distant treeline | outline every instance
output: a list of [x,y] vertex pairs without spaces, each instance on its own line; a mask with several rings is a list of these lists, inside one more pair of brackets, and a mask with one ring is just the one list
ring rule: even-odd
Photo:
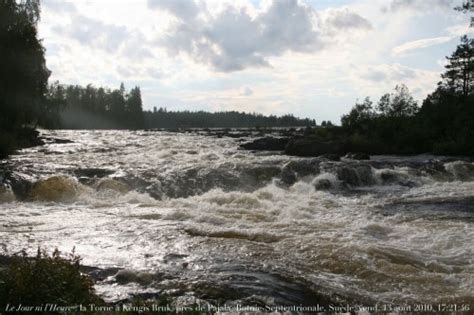
[[85,87],[74,85],[62,85],[56,82],[49,86],[48,99],[62,107],[58,127],[66,129],[129,129],[152,128],[170,128],[255,127],[316,126],[315,120],[297,118],[290,114],[281,116],[265,116],[261,114],[232,111],[223,112],[189,111],[169,111],[165,108],[156,108],[152,111],[143,111],[140,87],[134,87],[128,93],[122,83],[119,89],[97,88],[89,84]]
[[300,126],[315,126],[317,122],[313,119],[302,119],[295,117],[291,114],[280,116],[271,115],[267,116],[255,113],[248,113],[233,111],[212,112],[200,111],[169,111],[165,108],[156,108],[152,111],[144,111],[145,123],[146,128],[192,128],[235,127],[277,127]]
[[134,87],[130,91],[126,91],[123,82],[118,89],[110,89],[101,87],[97,88],[89,84],[85,87],[74,85],[62,85],[56,82],[50,86],[48,94],[49,98],[62,105],[62,110],[60,116],[59,128],[72,129],[136,129],[144,127],[141,92],[139,87]]
[[[37,35],[37,26],[40,16],[40,0],[0,0],[0,159],[19,148],[40,143],[35,127],[40,126],[46,128],[129,128],[226,127],[311,126],[316,124],[314,120],[297,118],[291,115],[278,117],[234,112],[220,112],[216,113],[184,111],[180,112],[163,110],[143,111],[140,87],[135,87],[127,92],[123,84],[117,89],[62,85],[58,83],[48,84],[50,73],[46,66],[45,50]],[[447,58],[446,70],[442,75],[442,79],[435,91],[428,96],[420,108],[404,85],[397,86],[394,92],[386,94],[375,104],[368,98],[354,106],[350,112],[342,117],[342,127],[333,126],[329,121],[325,123],[323,128],[316,128],[314,136],[325,141],[342,141],[351,147],[374,154],[387,153],[417,153],[430,152],[444,154],[474,155],[474,40],[464,36],[453,54]],[[473,0],[467,0],[458,10],[465,12],[474,12]]]

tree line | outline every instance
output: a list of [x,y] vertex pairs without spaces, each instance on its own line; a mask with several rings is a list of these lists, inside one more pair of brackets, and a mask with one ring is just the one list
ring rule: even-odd
[[461,42],[451,56],[447,57],[447,64],[435,91],[428,95],[420,107],[410,94],[406,85],[400,85],[395,88],[394,92],[383,95],[375,105],[368,96],[361,102],[357,102],[350,112],[341,118],[342,127],[353,145],[357,147],[362,151],[377,153],[414,153],[431,152],[439,154],[462,155],[474,155],[474,40],[463,35]]
[[66,129],[129,129],[152,128],[196,128],[229,127],[256,127],[313,126],[317,123],[311,119],[301,119],[289,114],[281,116],[272,115],[266,116],[256,113],[248,113],[233,111],[218,112],[194,111],[170,111],[162,107],[158,109],[154,107],[153,111],[143,111],[140,87],[134,87],[128,93],[122,82],[118,89],[112,89],[100,87],[96,88],[90,84],[85,87],[77,85],[62,85],[57,81],[49,86],[47,98],[61,107],[58,127]]
[[[122,83],[118,89],[99,88],[89,85],[85,87],[55,83],[48,85],[50,73],[46,66],[45,50],[37,35],[37,27],[40,16],[40,0],[0,0],[0,158],[17,148],[37,144],[36,126],[47,128],[129,128],[227,127],[314,126],[316,122],[310,119],[300,119],[290,115],[281,116],[241,113],[236,111],[211,113],[200,111],[169,111],[163,108],[144,111],[139,86],[127,91]],[[420,108],[404,85],[397,86],[393,92],[383,95],[376,104],[368,97],[361,102],[357,102],[350,112],[341,118],[342,127],[333,126],[331,122],[326,122],[319,132],[329,138],[333,135],[344,138],[362,151],[370,153],[412,153],[431,152],[445,154],[465,154],[474,155],[474,67],[474,40],[463,35],[461,42],[451,56],[447,57],[447,65],[436,90],[425,99]],[[456,10],[471,13],[474,9],[473,0],[468,0]]]
[[112,89],[100,87],[98,89],[90,84],[85,87],[77,85],[62,85],[56,82],[49,86],[48,97],[51,101],[61,104],[60,121],[59,127],[66,129],[136,129],[144,127],[143,108],[140,88],[137,86],[126,92],[123,82],[118,89]]
[[222,127],[226,128],[237,127],[278,127],[301,126],[316,126],[316,120],[307,118],[301,119],[290,114],[279,116],[272,115],[268,116],[256,113],[249,113],[234,111],[206,112],[207,111],[169,111],[165,108],[155,108],[151,111],[144,111],[145,125],[148,128],[205,128]]

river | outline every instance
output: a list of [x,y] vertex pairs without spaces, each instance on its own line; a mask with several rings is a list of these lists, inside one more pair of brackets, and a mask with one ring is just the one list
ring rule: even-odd
[[46,145],[22,150],[6,162],[17,182],[28,188],[27,200],[0,203],[0,254],[10,255],[24,249],[33,255],[38,246],[70,252],[72,248],[83,258],[82,264],[110,271],[96,285],[97,292],[108,301],[123,300],[134,294],[149,295],[165,293],[178,297],[184,303],[203,302],[249,305],[312,305],[317,302],[410,304],[415,303],[474,303],[474,163],[466,160],[431,156],[399,157],[374,155],[370,161],[343,160],[338,162],[315,158],[288,157],[277,152],[256,152],[239,150],[240,138],[210,137],[201,132],[183,133],[143,131],[41,131],[45,137],[73,140],[69,143],[50,142]]

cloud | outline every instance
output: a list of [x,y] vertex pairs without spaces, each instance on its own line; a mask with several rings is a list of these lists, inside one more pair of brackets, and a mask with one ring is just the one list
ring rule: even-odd
[[331,28],[337,30],[349,30],[353,29],[366,30],[372,30],[373,28],[372,24],[366,19],[354,12],[353,12],[346,8],[341,9],[332,9],[327,12],[324,23],[325,23],[326,27]]
[[199,12],[199,8],[193,0],[148,0],[147,4],[150,9],[160,9],[168,12],[173,15],[179,18],[184,20],[193,19],[197,16]]
[[56,25],[53,30],[62,35],[64,35],[76,40],[82,44],[95,48],[99,48],[111,53],[113,53],[117,51],[125,40],[130,36],[129,32],[126,27],[107,24],[101,21],[78,14],[74,14],[71,19],[71,23],[67,27]]
[[251,96],[253,94],[253,90],[246,86],[242,88],[240,92],[240,96]]
[[440,36],[442,37],[429,38],[412,41],[407,42],[394,48],[393,49],[392,51],[393,55],[399,56],[407,53],[414,50],[425,48],[436,45],[442,44],[448,42],[454,38],[451,36]]
[[380,65],[370,66],[361,72],[359,76],[364,79],[369,81],[378,82],[386,81],[395,82],[399,82],[404,81],[415,78],[417,76],[417,72],[413,69],[399,64],[382,64]]
[[469,29],[469,20],[467,20],[464,23],[451,26],[446,29],[446,32],[454,37],[460,37],[464,35],[468,35],[474,33],[474,28],[470,27]]
[[59,0],[43,0],[41,3],[43,7],[50,11],[57,13],[73,13],[77,12],[77,8],[75,6],[72,2],[63,1]]
[[[173,14],[179,21],[169,30],[168,35],[157,41],[167,49],[170,55],[175,55],[181,52],[185,53],[197,62],[208,65],[220,72],[229,72],[242,70],[253,67],[270,67],[269,58],[282,55],[288,52],[310,53],[322,50],[326,45],[323,31],[316,29],[318,14],[309,6],[296,0],[275,0],[264,10],[253,16],[244,8],[237,8],[229,5],[216,14],[201,14],[199,19],[197,9],[205,10],[204,6],[198,7],[192,0],[175,2],[166,0],[148,2],[150,8],[164,10]],[[334,33],[338,30],[345,30],[355,28],[371,29],[370,23],[355,13],[348,10],[334,12],[326,22]]]
[[122,65],[120,64],[116,66],[116,71],[120,80],[127,79],[127,80],[134,79],[142,80],[147,79],[158,79],[162,78],[163,74],[161,70],[155,67],[142,67],[144,66],[137,67],[136,65],[132,66]]
[[452,8],[453,0],[393,0],[388,7],[383,7],[383,11],[387,12],[390,11],[395,12],[393,11],[408,10],[417,10],[421,12],[427,11],[431,11],[435,9],[441,9]]
[[130,29],[125,26],[106,23],[100,20],[83,15],[75,11],[71,11],[70,18],[70,23],[67,25],[56,25],[52,27],[53,31],[58,34],[72,39],[78,42],[82,45],[87,46],[93,49],[98,49],[110,54],[120,55],[131,60],[141,60],[154,57],[151,46],[142,32],[136,29]]

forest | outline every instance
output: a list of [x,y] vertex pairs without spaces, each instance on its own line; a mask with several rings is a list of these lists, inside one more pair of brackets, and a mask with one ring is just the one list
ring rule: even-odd
[[[50,73],[46,66],[45,49],[37,35],[37,26],[40,16],[40,3],[36,0],[19,1],[5,0],[0,2],[0,109],[0,156],[4,156],[19,148],[38,144],[36,128],[99,129],[184,128],[211,127],[222,127],[317,126],[314,119],[299,119],[290,114],[279,117],[237,112],[171,111],[161,107],[151,111],[143,110],[141,90],[137,85],[127,92],[123,83],[116,89],[91,86],[68,85],[57,82],[48,85]],[[353,148],[372,154],[390,153],[395,154],[412,154],[430,152],[440,154],[474,155],[474,76],[474,40],[464,35],[455,51],[447,59],[446,68],[436,89],[419,105],[410,94],[408,88],[402,84],[398,85],[393,92],[383,95],[376,104],[368,97],[361,102],[357,102],[349,113],[342,116],[341,126],[335,126],[330,122],[323,122],[313,135],[327,141],[336,139],[350,143]],[[457,9],[464,12],[472,12],[473,8],[470,1]]]
[[266,116],[256,113],[248,113],[233,111],[214,112],[198,111],[169,111],[165,108],[156,109],[156,106],[153,111],[144,111],[145,125],[148,128],[211,128],[220,127],[224,128],[241,127],[245,127],[249,128],[256,127],[281,127],[304,126],[316,126],[316,121],[308,118],[302,119],[298,118],[290,114],[279,116],[272,115]]
[[261,114],[232,111],[222,112],[188,111],[170,111],[165,108],[155,108],[151,111],[144,111],[141,95],[140,87],[135,87],[127,92],[123,82],[118,89],[96,88],[90,84],[85,87],[74,85],[62,85],[58,82],[55,82],[48,87],[47,99],[51,102],[57,104],[61,107],[57,127],[65,129],[125,129],[180,128],[244,127],[260,127],[315,126],[316,122],[310,119],[299,119],[290,114],[278,117],[273,115],[265,116]]
[[62,85],[58,82],[54,82],[49,88],[48,98],[61,106],[62,109],[59,115],[59,127],[65,129],[136,129],[143,128],[144,124],[141,94],[140,87],[135,87],[127,92],[122,82],[118,89],[96,88],[90,84],[85,87],[74,85]]
[[454,155],[474,155],[474,41],[463,35],[461,42],[451,56],[447,57],[447,66],[435,91],[428,95],[420,107],[410,94],[408,88],[404,85],[397,86],[393,92],[384,94],[376,104],[368,97],[361,102],[356,104],[348,114],[342,116],[341,121],[344,134],[359,151],[376,154],[386,153],[399,154],[413,154],[429,152],[437,154]]

